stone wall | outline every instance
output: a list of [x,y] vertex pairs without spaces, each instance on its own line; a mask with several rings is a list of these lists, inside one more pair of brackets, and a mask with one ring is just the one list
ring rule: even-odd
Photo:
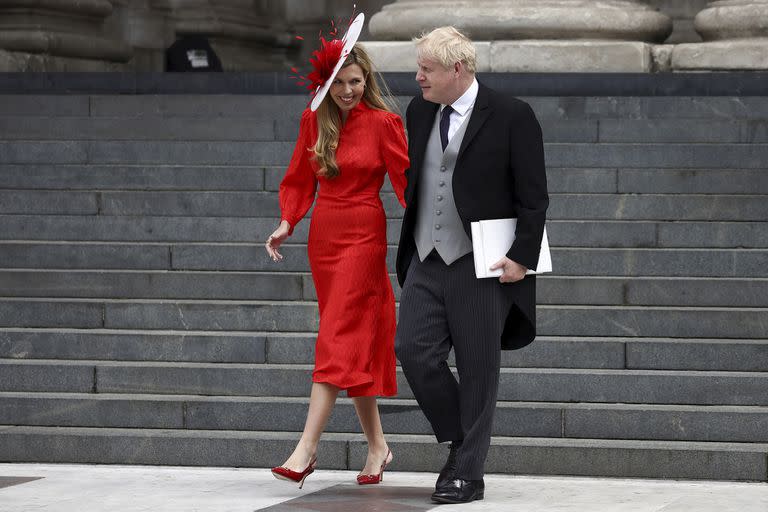
[[[646,72],[709,69],[766,69],[766,29],[758,20],[768,18],[768,0],[734,0],[715,2],[704,0],[471,0],[356,0],[357,11],[365,12],[369,21],[360,39],[368,43],[383,70],[407,71],[392,64],[412,60],[411,36],[436,24],[457,24],[468,30],[477,44],[483,71],[591,71]],[[320,31],[329,32],[330,20],[345,21],[352,14],[351,0],[4,0],[0,6],[0,71],[164,71],[164,50],[183,34],[207,35],[227,71],[285,70],[292,66],[306,67]]]

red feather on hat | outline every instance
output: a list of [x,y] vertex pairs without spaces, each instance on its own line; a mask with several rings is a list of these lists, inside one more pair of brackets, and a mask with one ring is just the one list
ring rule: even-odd
[[[323,37],[321,30],[319,35],[320,45],[319,49],[313,52],[309,60],[314,70],[305,76],[298,74],[298,70],[294,67],[290,68],[294,74],[288,77],[297,81],[297,85],[306,87],[310,92],[312,97],[315,97],[320,88],[329,80],[335,68],[339,62],[347,57],[347,53],[343,55],[346,35],[344,39],[337,39],[338,28],[333,20],[331,20],[332,29],[328,34],[331,39],[327,40]],[[353,14],[347,25],[351,28],[354,21],[355,21],[363,15],[355,16],[356,4],[353,4]],[[303,40],[304,38],[296,35],[296,39]],[[358,31],[355,36],[357,38]]]
[[314,51],[310,60],[311,65],[313,66],[314,70],[308,74],[306,78],[309,82],[307,89],[313,92],[327,81],[342,56],[342,52],[344,44],[342,40],[338,39],[333,39],[329,41],[321,37],[320,39],[321,45],[319,49]]

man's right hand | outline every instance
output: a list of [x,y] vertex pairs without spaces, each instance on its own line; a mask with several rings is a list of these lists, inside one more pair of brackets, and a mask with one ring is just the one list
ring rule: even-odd
[[266,249],[270,257],[276,262],[282,260],[283,258],[278,249],[282,243],[289,235],[290,225],[286,220],[282,220],[278,227],[268,238],[265,244]]

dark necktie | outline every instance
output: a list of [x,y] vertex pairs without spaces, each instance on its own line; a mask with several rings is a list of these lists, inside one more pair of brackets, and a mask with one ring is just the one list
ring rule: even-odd
[[442,146],[444,152],[448,142],[448,134],[450,123],[450,115],[454,110],[449,104],[441,111],[440,127],[440,135]]

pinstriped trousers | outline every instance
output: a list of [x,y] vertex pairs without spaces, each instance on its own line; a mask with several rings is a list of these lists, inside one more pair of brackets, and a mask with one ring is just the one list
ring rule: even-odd
[[[415,253],[409,268],[401,293],[395,348],[406,378],[421,408],[431,425],[438,442],[464,440],[457,454],[457,478],[476,480],[483,478],[485,461],[488,452],[498,389],[500,362],[500,342],[506,318],[513,304],[508,295],[503,293],[498,279],[476,279],[472,252],[447,266],[434,249],[422,263]],[[452,347],[455,354],[458,381],[449,368],[447,360]]]

